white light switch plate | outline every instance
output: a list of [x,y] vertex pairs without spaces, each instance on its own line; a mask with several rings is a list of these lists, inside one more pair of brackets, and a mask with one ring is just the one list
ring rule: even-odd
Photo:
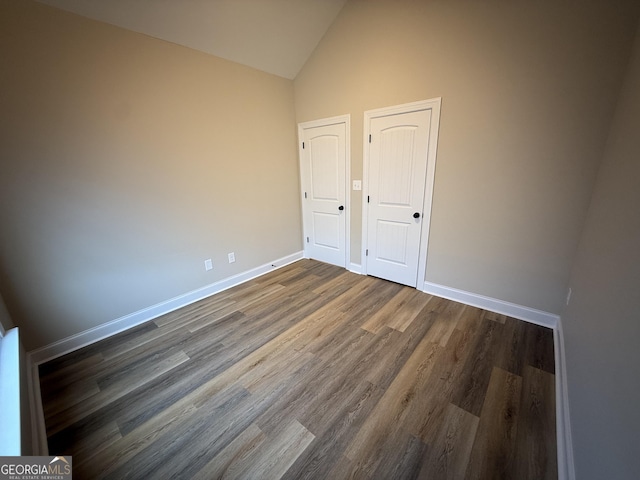
[[362,190],[362,185],[361,180],[353,180],[353,190],[356,191]]

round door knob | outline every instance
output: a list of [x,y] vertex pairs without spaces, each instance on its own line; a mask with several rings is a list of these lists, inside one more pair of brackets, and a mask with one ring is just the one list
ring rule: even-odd
[[343,209],[344,211],[344,205],[343,207],[342,205],[338,207],[338,210],[342,211]]
[[420,217],[420,213],[419,212],[415,212],[413,215],[413,218],[417,218],[416,219]]

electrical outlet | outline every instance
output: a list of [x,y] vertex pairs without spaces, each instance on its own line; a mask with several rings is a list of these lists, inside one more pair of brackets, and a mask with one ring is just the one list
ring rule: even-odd
[[229,263],[234,263],[235,261],[235,254],[236,253],[232,252],[228,254],[228,259]]
[[205,266],[205,270],[208,271],[212,269],[213,269],[212,259],[206,259],[204,262]]
[[568,292],[566,298],[566,305],[569,305],[572,292],[572,289],[570,288],[569,287]]

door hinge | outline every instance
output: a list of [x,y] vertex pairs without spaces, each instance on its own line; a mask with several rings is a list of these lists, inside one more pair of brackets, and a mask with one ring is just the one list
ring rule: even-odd
[[304,192],[304,197],[306,200],[307,196],[307,192]]
[[308,244],[309,242],[309,237],[306,237],[306,240]]
[[365,255],[368,256],[368,249],[366,249]]
[[302,148],[305,149],[305,144],[306,143],[302,142]]
[[369,134],[369,143],[373,142],[372,141],[372,136],[373,135]]
[[367,203],[370,203],[370,196],[367,196]]

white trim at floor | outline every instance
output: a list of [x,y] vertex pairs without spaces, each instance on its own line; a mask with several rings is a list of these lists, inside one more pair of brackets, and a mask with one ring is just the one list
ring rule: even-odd
[[[48,455],[47,439],[40,391],[38,367],[40,364],[175,310],[304,258],[303,252],[298,252],[212,284],[93,328],[31,352],[27,354],[27,370],[32,431],[33,455]],[[558,464],[558,480],[575,480],[572,443],[569,419],[569,410],[563,337],[560,317],[557,315],[485,296],[425,281],[422,290],[427,293],[476,307],[485,309],[553,329],[554,340],[556,390],[556,417]],[[361,265],[351,263],[348,269],[354,273],[362,274]]]
[[575,480],[575,473],[570,422],[564,340],[560,315],[555,314],[515,304],[501,300],[425,281],[422,290],[427,293],[465,304],[505,315],[553,329],[554,345],[556,404],[556,424],[557,446],[558,480]]
[[303,258],[303,252],[297,252],[290,255],[227,278],[168,300],[132,313],[50,344],[46,346],[29,352],[33,364],[38,365],[136,326],[228,289]]
[[444,298],[512,317],[542,326],[555,329],[559,320],[559,316],[551,313],[515,304],[497,299],[425,281],[421,291]]
[[572,438],[570,420],[565,351],[564,339],[561,319],[559,319],[557,327],[554,331],[555,377],[556,385],[556,421],[557,443],[558,469],[558,480],[576,480],[576,475],[573,455]]
[[363,274],[362,269],[362,265],[360,264],[350,263],[348,267],[348,269],[350,272],[362,275]]
[[71,336],[38,349],[28,352],[26,362],[31,415],[33,455],[48,455],[47,437],[40,390],[39,375],[39,365],[46,362],[151,320],[228,289],[304,258],[302,250],[300,251],[198,289],[127,315]]

